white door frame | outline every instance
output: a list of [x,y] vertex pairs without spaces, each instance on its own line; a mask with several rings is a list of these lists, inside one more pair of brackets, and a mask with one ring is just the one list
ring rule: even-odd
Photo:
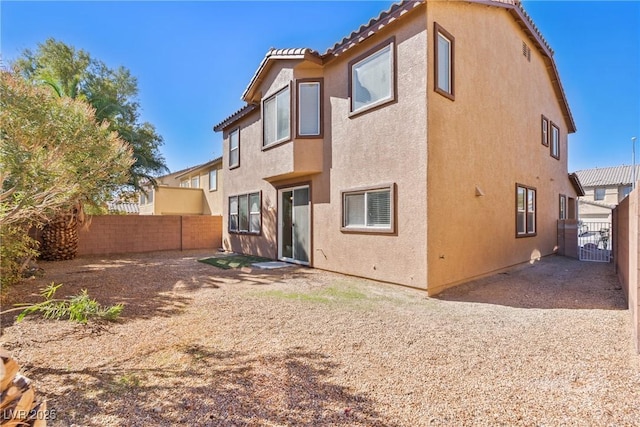
[[[278,243],[277,245],[278,259],[287,262],[305,265],[309,265],[311,257],[311,229],[312,225],[311,218],[311,189],[309,184],[302,185],[299,185],[288,187],[278,189],[278,207],[277,230],[278,233],[277,238]],[[283,241],[282,237],[283,227],[283,220],[282,216],[283,212],[282,193],[289,191],[293,192],[298,189],[302,189],[307,188],[309,197],[308,202],[309,207],[308,212],[308,216],[309,226],[307,230],[308,254],[309,261],[302,261],[295,259],[295,253],[293,254],[293,258],[283,256]],[[292,222],[295,222],[295,213],[293,209],[293,202],[292,204]],[[292,250],[293,252],[295,249],[295,244]],[[291,231],[294,233],[295,229]]]

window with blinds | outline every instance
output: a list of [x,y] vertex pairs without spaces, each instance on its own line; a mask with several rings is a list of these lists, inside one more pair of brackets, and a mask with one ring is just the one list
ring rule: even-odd
[[393,227],[393,186],[389,186],[382,188],[378,188],[358,190],[343,192],[343,221],[342,228],[346,231],[352,230],[361,231],[392,231]]

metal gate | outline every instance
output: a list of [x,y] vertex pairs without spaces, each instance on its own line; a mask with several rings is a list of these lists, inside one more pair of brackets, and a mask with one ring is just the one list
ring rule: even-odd
[[580,221],[578,224],[578,247],[579,259],[582,261],[605,262],[610,262],[612,254],[611,222],[594,222]]

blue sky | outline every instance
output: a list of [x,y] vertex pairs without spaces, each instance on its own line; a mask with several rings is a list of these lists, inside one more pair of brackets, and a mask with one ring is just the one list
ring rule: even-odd
[[[322,52],[389,6],[390,1],[223,2],[219,1],[179,2],[56,2],[6,1],[0,2],[2,59],[5,64],[16,58],[26,48],[34,49],[49,36],[86,50],[112,67],[125,66],[137,77],[144,120],[154,124],[165,141],[162,151],[172,172],[221,155],[221,134],[213,132],[212,127],[242,106],[241,95],[264,55],[270,47],[309,47]],[[631,136],[640,136],[640,1],[540,1],[523,1],[524,6],[555,52],[555,60],[579,132],[570,136],[569,171],[631,163]],[[640,142],[637,159],[640,163]]]

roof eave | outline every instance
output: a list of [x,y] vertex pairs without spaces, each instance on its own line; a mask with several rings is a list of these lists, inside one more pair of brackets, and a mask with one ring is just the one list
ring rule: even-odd
[[228,128],[242,118],[250,114],[254,111],[260,107],[256,104],[247,104],[237,111],[213,127],[214,132],[219,132],[224,130]]
[[194,172],[210,167],[218,163],[222,163],[222,158],[221,156],[219,157],[214,159],[206,163],[199,165],[193,166],[183,173],[174,177],[177,179],[189,175]]
[[586,194],[577,174],[572,172],[569,176],[570,181],[576,192],[579,197],[583,196]]
[[268,71],[276,60],[307,60],[318,64],[322,64],[322,58],[316,53],[310,49],[306,48],[292,50],[299,50],[299,53],[285,53],[288,49],[272,49],[266,54],[241,97],[241,99],[248,103],[251,103],[256,90],[259,86]]

